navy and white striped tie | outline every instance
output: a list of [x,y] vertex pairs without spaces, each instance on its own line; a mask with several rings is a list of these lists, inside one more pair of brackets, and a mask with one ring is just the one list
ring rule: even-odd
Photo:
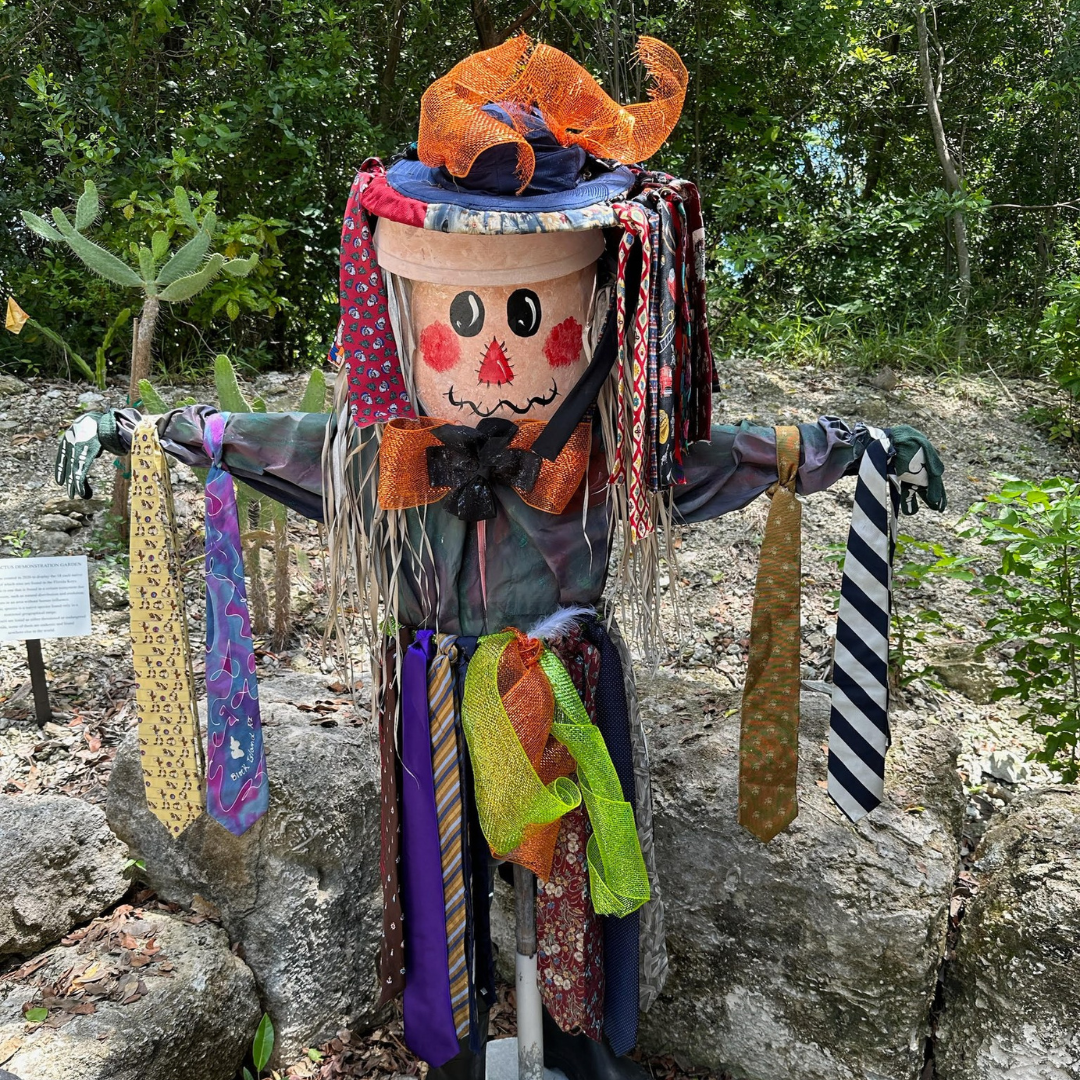
[[835,648],[828,763],[828,793],[847,817],[856,822],[883,801],[885,754],[890,741],[888,717],[888,664],[891,593],[891,567],[899,502],[899,486],[891,468],[895,450],[885,432],[867,427],[871,439],[860,464],[841,587]]

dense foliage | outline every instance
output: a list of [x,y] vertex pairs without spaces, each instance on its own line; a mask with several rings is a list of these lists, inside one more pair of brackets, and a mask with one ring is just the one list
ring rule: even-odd
[[1020,718],[1030,723],[1043,739],[1043,747],[1032,756],[1050,766],[1066,783],[1075,783],[1080,775],[1080,529],[1080,485],[1072,479],[1057,477],[1036,483],[1008,478],[999,492],[970,507],[971,525],[965,533],[991,548],[997,562],[972,593],[992,605],[995,613],[986,622],[988,637],[979,650],[1004,648],[1007,659],[1005,674],[1009,682],[993,691],[995,699],[1014,698],[1021,704]]
[[[1016,366],[1056,362],[1062,340],[1074,343],[1080,257],[1077,204],[1080,157],[1080,6],[1070,0],[951,0],[926,9],[925,63],[953,173],[946,171],[932,130],[914,6],[883,0],[587,0],[346,0],[338,5],[297,0],[144,0],[0,0],[0,293],[12,293],[35,319],[61,334],[82,355],[93,356],[125,299],[106,281],[88,277],[68,253],[23,229],[17,212],[73,204],[86,178],[98,183],[109,205],[95,235],[121,253],[157,233],[183,231],[170,195],[177,183],[192,191],[199,215],[213,207],[220,220],[217,243],[227,256],[261,256],[250,278],[219,280],[190,305],[167,313],[158,340],[159,365],[170,375],[205,366],[220,349],[255,367],[309,363],[324,352],[335,325],[336,255],[340,216],[354,170],[370,154],[390,155],[414,136],[419,96],[430,80],[471,51],[520,27],[581,57],[623,101],[645,93],[631,54],[636,33],[647,31],[672,43],[687,60],[692,82],[682,120],[659,163],[697,179],[710,212],[711,282],[720,348],[765,350],[798,361],[840,350],[872,362],[949,364],[962,359]],[[40,340],[2,336],[0,368],[19,370],[59,363]],[[108,362],[119,373],[126,367],[124,334],[115,334]]]

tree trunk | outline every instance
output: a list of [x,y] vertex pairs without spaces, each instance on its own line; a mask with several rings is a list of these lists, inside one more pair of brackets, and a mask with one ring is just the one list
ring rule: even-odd
[[499,44],[499,36],[495,26],[493,16],[487,0],[471,0],[471,9],[481,50],[491,48]]
[[[152,344],[160,308],[157,296],[149,296],[145,299],[140,316],[133,321],[132,356],[127,403],[131,405],[140,399],[139,381],[150,377],[152,363]],[[116,522],[121,539],[127,542],[129,526],[129,502],[130,458],[122,457],[114,481],[111,514]]]
[[[929,38],[924,7],[915,14],[918,37],[918,55],[920,75],[934,142],[944,175],[946,190],[951,194],[963,191],[963,178],[950,150],[944,129],[940,108],[939,88],[935,83],[930,65],[929,48]],[[971,270],[967,239],[966,220],[962,211],[956,210],[952,216],[952,220],[962,312],[966,315],[971,289]]]
[[407,10],[405,0],[396,0],[391,25],[387,56],[380,82],[378,124],[384,128],[390,123],[393,100],[393,92],[396,76],[396,72],[400,58],[406,14]]
[[[875,119],[871,135],[871,143],[867,156],[867,165],[861,197],[864,201],[873,193],[880,179],[888,135],[888,127],[879,112]],[[889,35],[887,43],[887,52],[890,57],[895,57],[899,54],[900,38],[899,32]],[[894,79],[890,77],[888,92],[891,97],[894,91]]]
[[152,365],[152,344],[156,329],[160,307],[158,297],[149,295],[144,302],[135,334],[135,347],[133,351],[132,366],[129,389],[130,401],[138,400],[139,392],[139,382],[150,377]]

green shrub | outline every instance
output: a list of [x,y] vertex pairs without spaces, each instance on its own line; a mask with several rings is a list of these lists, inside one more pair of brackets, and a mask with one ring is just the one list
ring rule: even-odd
[[993,551],[998,564],[972,592],[995,610],[985,625],[990,637],[979,649],[1002,648],[1009,657],[1005,675],[1012,682],[993,691],[995,699],[1014,698],[1023,706],[1022,716],[1043,738],[1043,747],[1033,756],[1053,769],[1068,783],[1079,777],[1078,740],[1080,733],[1080,482],[1058,477],[1036,483],[1008,477],[999,493],[988,496],[969,510],[971,522],[962,535],[973,537]]

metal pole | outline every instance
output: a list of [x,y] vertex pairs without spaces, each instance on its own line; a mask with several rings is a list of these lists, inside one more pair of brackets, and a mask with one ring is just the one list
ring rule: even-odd
[[45,723],[51,720],[52,716],[40,639],[27,639],[25,643],[30,674],[37,723],[39,727],[44,727]]
[[532,872],[516,864],[513,868],[515,900],[518,1080],[544,1080],[543,1028],[542,1005],[537,976],[536,879]]

